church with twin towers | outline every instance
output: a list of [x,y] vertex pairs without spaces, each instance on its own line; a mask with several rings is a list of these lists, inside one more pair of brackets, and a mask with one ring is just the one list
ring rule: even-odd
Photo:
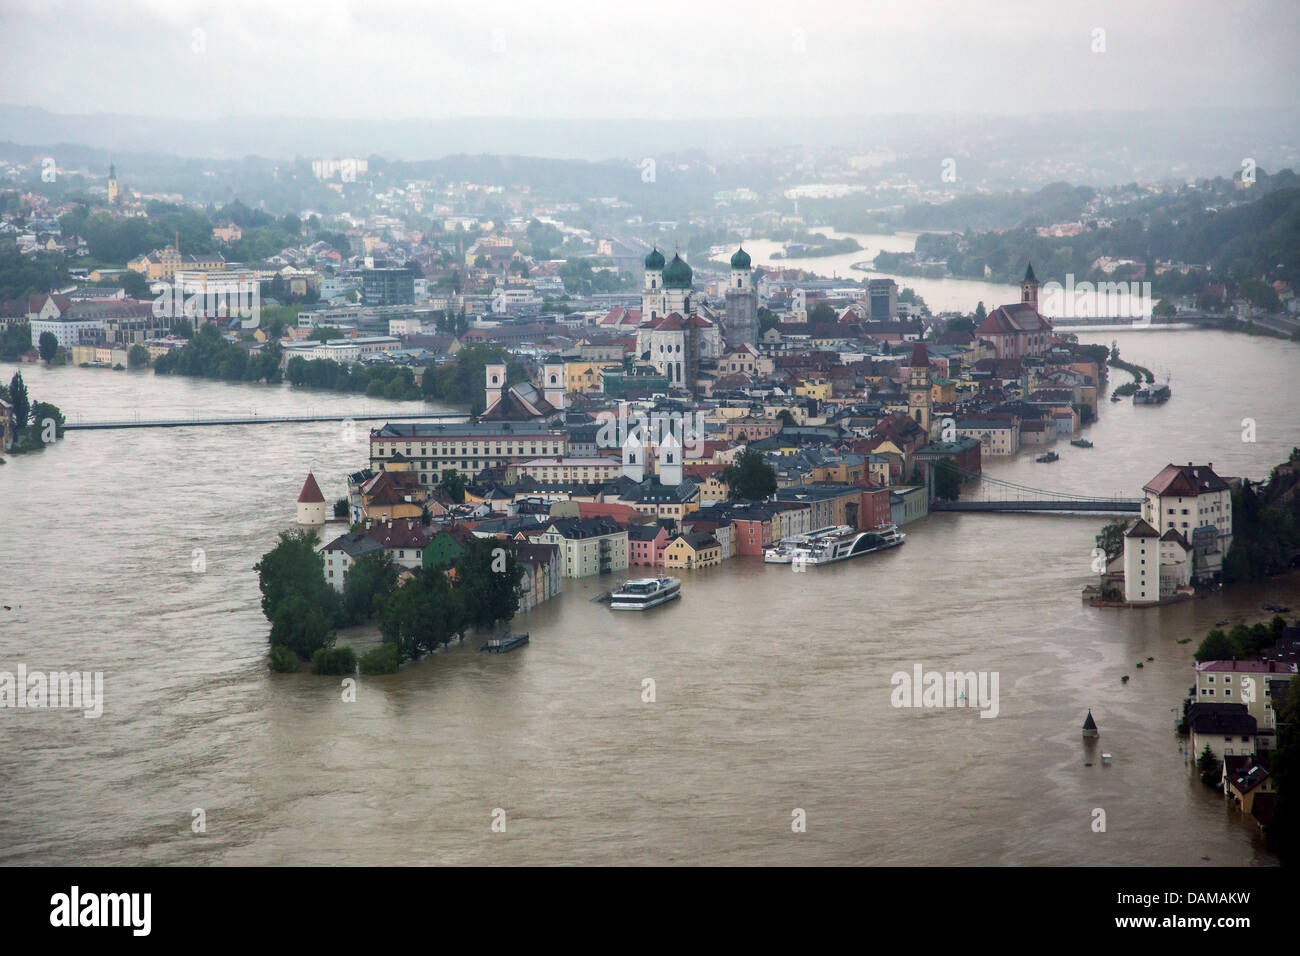
[[731,258],[725,289],[725,312],[720,315],[699,300],[693,286],[693,269],[676,253],[670,262],[655,248],[646,256],[641,306],[641,323],[637,331],[637,353],[640,359],[649,363],[675,387],[695,392],[701,362],[720,359],[725,350],[747,346],[757,349],[757,316],[758,300],[749,256],[741,247]]

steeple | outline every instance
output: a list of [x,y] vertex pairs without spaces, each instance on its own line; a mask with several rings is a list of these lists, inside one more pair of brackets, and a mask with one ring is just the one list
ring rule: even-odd
[[1038,294],[1039,284],[1032,267],[1032,262],[1029,261],[1024,279],[1020,283],[1022,295],[1021,303],[1031,305],[1037,312],[1038,304]]

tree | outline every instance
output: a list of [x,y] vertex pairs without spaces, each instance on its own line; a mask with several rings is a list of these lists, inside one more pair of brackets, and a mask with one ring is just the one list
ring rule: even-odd
[[333,645],[333,629],[339,613],[339,599],[336,591],[324,578],[322,557],[315,549],[317,535],[315,529],[297,529],[280,533],[276,546],[253,567],[258,573],[264,614],[272,623],[270,645],[287,647],[303,659],[309,659],[318,649]]
[[55,427],[54,438],[62,438],[66,420],[60,409],[53,404],[41,401],[37,401],[31,405],[30,424],[34,427],[41,429],[43,437],[47,422],[53,422]]
[[467,624],[477,628],[491,627],[499,620],[509,622],[517,611],[522,588],[523,569],[516,559],[514,542],[509,540],[474,538],[468,542],[465,552],[456,564],[456,589],[461,598]]
[[59,347],[57,337],[50,331],[41,332],[39,339],[39,352],[42,360],[49,364],[54,358],[58,351]]
[[944,457],[938,461],[934,467],[935,495],[937,499],[947,501],[956,500],[960,495],[961,478],[955,459],[951,457]]
[[364,623],[372,619],[379,608],[397,586],[398,570],[386,550],[377,549],[361,556],[353,562],[346,575],[342,599],[342,609],[344,622],[350,625]]
[[1197,761],[1197,766],[1201,773],[1200,780],[1208,786],[1217,787],[1221,781],[1221,764],[1207,743]]
[[30,401],[25,383],[20,372],[15,372],[10,382],[9,389],[9,400],[13,407],[13,420],[15,433],[21,432],[26,426],[30,410]]
[[349,507],[347,498],[340,498],[334,503],[333,510],[333,514],[335,518],[347,518],[349,511]]
[[128,368],[139,368],[148,367],[150,360],[150,355],[147,348],[139,344],[134,344],[128,352]]
[[950,320],[947,324],[947,332],[962,332],[972,334],[976,328],[976,324],[971,318],[960,316]]
[[764,461],[762,453],[756,449],[746,447],[737,457],[733,463],[724,468],[721,474],[723,482],[728,485],[730,497],[760,500],[765,499],[774,493],[777,487],[776,477],[774,469]]
[[467,483],[465,476],[455,469],[444,469],[437,487],[447,493],[454,503],[460,504],[464,503]]
[[422,570],[404,586],[397,588],[381,606],[378,617],[379,629],[385,640],[395,644],[402,659],[416,660],[423,654],[448,643],[465,629],[465,617],[459,594],[453,590],[442,569]]
[[825,303],[819,303],[808,315],[808,326],[828,324],[835,324],[838,320],[838,314],[833,307]]
[[272,647],[285,647],[302,659],[310,659],[319,650],[332,646],[334,640],[332,615],[324,608],[314,604],[298,593],[287,597],[277,605],[271,619],[272,625],[269,640]]
[[1194,655],[1194,659],[1199,662],[1218,660],[1233,660],[1237,659],[1240,649],[1232,639],[1222,630],[1217,628],[1207,633]]
[[1127,526],[1126,521],[1118,520],[1107,523],[1095,539],[1097,547],[1102,549],[1108,562],[1114,560],[1122,554],[1123,548],[1124,532]]
[[792,414],[787,409],[783,409],[777,414],[777,419],[782,422],[783,427],[796,427],[797,423]]

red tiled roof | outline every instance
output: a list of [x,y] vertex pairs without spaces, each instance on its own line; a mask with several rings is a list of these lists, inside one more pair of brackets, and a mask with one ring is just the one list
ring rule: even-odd
[[313,474],[309,472],[297,500],[300,503],[323,503],[325,499],[315,479]]
[[1227,490],[1228,486],[1212,469],[1212,465],[1197,466],[1190,463],[1185,466],[1169,464],[1162,471],[1143,487],[1143,490],[1162,496],[1184,496],[1193,497],[1202,494]]
[[978,334],[1004,334],[1051,331],[1051,324],[1029,303],[1017,303],[1001,306],[991,312],[976,330]]

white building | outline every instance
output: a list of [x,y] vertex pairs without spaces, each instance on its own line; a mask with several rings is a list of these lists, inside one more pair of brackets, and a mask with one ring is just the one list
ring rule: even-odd
[[1192,580],[1213,577],[1221,572],[1223,560],[1232,543],[1232,505],[1230,487],[1212,470],[1212,463],[1200,466],[1189,463],[1185,466],[1170,464],[1143,487],[1144,497],[1141,508],[1142,520],[1161,533],[1171,530],[1179,532],[1191,544],[1193,555]]

